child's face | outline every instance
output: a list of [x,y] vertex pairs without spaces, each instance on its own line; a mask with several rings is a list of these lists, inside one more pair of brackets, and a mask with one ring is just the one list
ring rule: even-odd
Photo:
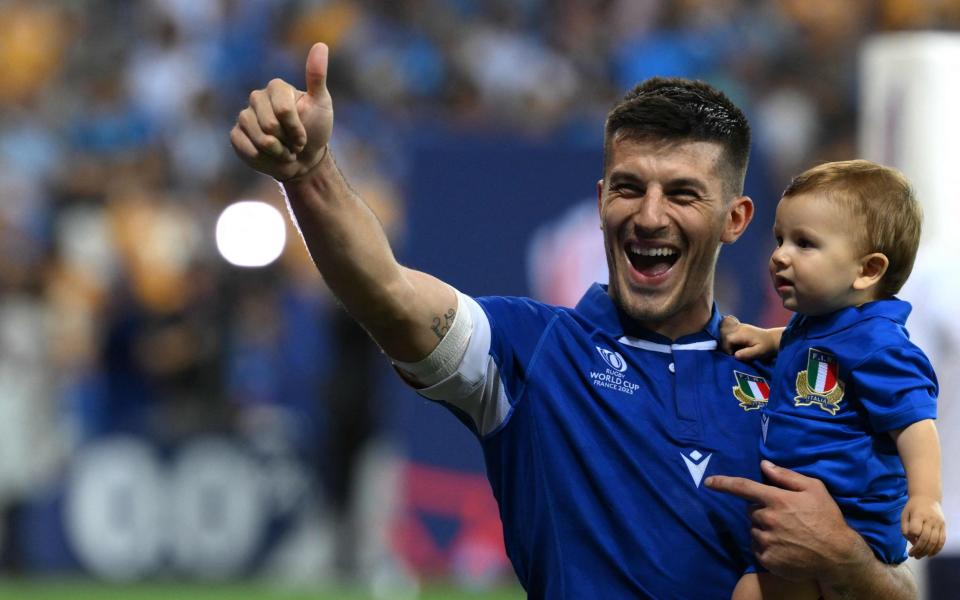
[[848,306],[857,304],[859,296],[852,284],[860,272],[861,256],[856,245],[858,230],[862,225],[843,211],[833,202],[814,192],[782,198],[777,208],[774,229],[777,245],[771,257],[769,266],[776,290],[787,309],[807,315],[820,315]]

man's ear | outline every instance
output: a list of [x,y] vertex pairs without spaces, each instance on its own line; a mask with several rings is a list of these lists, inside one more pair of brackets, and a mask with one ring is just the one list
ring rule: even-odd
[[859,274],[853,283],[854,290],[866,290],[879,283],[885,274],[889,266],[889,260],[884,254],[877,252],[866,255],[860,259]]
[[736,241],[746,229],[753,217],[754,213],[754,205],[750,197],[744,196],[740,196],[733,199],[727,208],[726,222],[724,230],[721,236],[721,241],[728,244]]

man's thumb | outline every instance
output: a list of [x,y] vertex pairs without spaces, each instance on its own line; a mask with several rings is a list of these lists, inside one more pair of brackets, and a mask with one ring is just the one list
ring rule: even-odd
[[325,43],[315,43],[312,47],[307,57],[305,70],[306,92],[313,98],[318,98],[325,93],[326,88],[325,84],[327,72],[329,50]]

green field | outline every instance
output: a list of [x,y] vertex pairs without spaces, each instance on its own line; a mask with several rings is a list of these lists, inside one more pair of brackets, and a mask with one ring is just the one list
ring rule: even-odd
[[[55,581],[33,580],[0,580],[0,599],[8,600],[374,600],[373,596],[356,589],[342,588],[291,589],[259,583],[242,583],[207,585],[199,584],[159,583],[128,585],[109,585],[83,580]],[[502,587],[473,592],[463,590],[447,585],[433,584],[425,587],[417,598],[421,600],[521,600],[525,597],[520,587]],[[389,594],[375,600],[391,600]]]

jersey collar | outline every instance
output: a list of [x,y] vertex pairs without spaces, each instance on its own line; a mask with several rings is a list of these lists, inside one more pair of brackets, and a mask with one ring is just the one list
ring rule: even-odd
[[715,303],[712,308],[711,317],[702,331],[680,337],[676,340],[672,340],[667,337],[639,326],[635,323],[616,306],[608,294],[607,285],[594,283],[587,291],[578,303],[575,310],[599,328],[613,337],[618,338],[625,335],[631,337],[643,339],[661,344],[695,343],[699,341],[720,340],[720,322],[722,318]]
[[890,298],[867,303],[860,306],[846,307],[825,315],[815,316],[808,316],[797,314],[792,318],[789,327],[794,331],[805,330],[807,337],[821,337],[834,334],[867,319],[874,318],[885,318],[904,326],[913,307],[908,302],[895,298]]

